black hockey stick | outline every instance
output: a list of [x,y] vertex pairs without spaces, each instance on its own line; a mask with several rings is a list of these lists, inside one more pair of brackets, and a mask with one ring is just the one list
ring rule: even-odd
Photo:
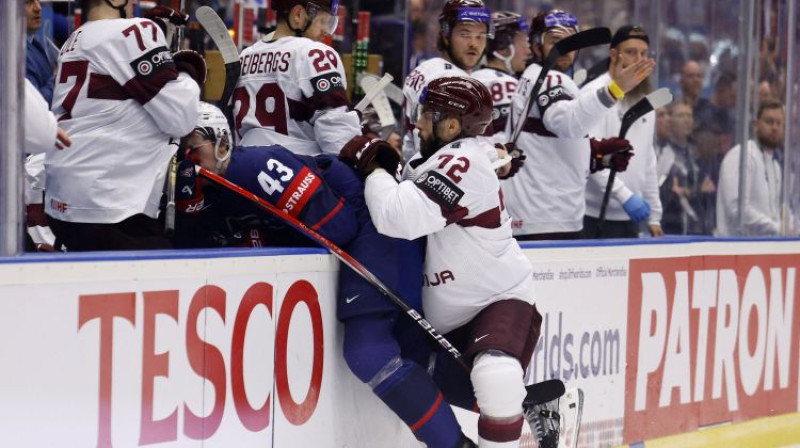
[[577,86],[583,87],[608,71],[610,66],[610,58],[605,58],[595,64],[587,70],[585,79]]
[[219,50],[225,65],[225,82],[222,95],[220,101],[220,107],[228,121],[232,133],[235,129],[235,125],[232,112],[233,105],[230,101],[241,71],[241,65],[237,48],[229,34],[227,28],[222,20],[213,9],[207,6],[201,6],[195,13],[197,20],[209,36]]
[[[643,116],[654,110],[665,106],[672,101],[672,95],[668,88],[660,88],[640,100],[629,109],[622,117],[619,138],[625,138],[630,127]],[[612,187],[615,180],[616,170],[612,166],[604,194],[599,214],[597,228],[597,238],[602,237],[602,231],[605,220],[605,216],[609,200]]]
[[391,289],[364,266],[336,244],[329,240],[294,217],[284,212],[273,204],[218,175],[197,166],[197,173],[216,184],[229,190],[249,200],[262,209],[281,219],[306,236],[326,248],[343,263],[354,271],[400,308],[426,331],[428,335],[450,353],[456,361],[469,371],[469,369],[461,357],[461,353],[425,319],[415,310],[409,306]]
[[535,103],[534,99],[538,94],[549,72],[555,64],[558,58],[571,52],[597,45],[610,43],[611,39],[611,33],[609,29],[604,27],[599,27],[579,32],[556,43],[550,52],[542,65],[542,69],[529,92],[522,112],[519,117],[519,121],[515,125],[510,139],[510,143],[515,144],[520,134],[531,109]]

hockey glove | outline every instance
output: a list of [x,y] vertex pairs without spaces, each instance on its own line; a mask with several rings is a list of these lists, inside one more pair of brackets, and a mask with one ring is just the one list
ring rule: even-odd
[[494,147],[507,151],[512,157],[510,164],[509,162],[510,167],[509,171],[503,174],[498,175],[498,179],[509,179],[519,172],[526,159],[526,156],[519,147],[517,148],[511,143],[502,144],[498,143]]
[[354,168],[361,178],[364,179],[376,169],[380,167],[384,169],[392,175],[396,173],[402,156],[391,146],[385,141],[378,139],[369,139],[363,136],[356,136],[347,143],[341,151],[339,155],[339,159],[348,165]]
[[151,20],[159,26],[163,33],[168,44],[172,42],[176,27],[179,26],[184,26],[188,23],[189,15],[184,12],[180,12],[168,7],[159,5],[146,11],[143,15],[143,17]]
[[593,138],[589,140],[591,149],[590,158],[590,171],[593,173],[608,168],[612,168],[618,172],[622,172],[626,170],[630,159],[634,154],[631,146],[628,140],[620,138],[613,137],[606,139],[598,140]]
[[646,220],[649,216],[651,208],[650,206],[641,196],[634,194],[623,204],[623,208],[635,224]]
[[177,52],[173,56],[173,60],[179,72],[180,71],[189,74],[198,84],[202,88],[206,80],[206,64],[204,58],[198,53],[192,50],[182,50]]
[[178,165],[175,189],[175,208],[180,212],[191,214],[199,213],[204,207],[204,197],[201,180],[196,174],[195,165],[190,157],[181,161]]

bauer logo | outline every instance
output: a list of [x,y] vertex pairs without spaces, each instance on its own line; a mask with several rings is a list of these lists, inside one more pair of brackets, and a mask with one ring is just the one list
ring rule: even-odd
[[798,342],[800,306],[796,287],[798,259],[796,255],[765,255],[761,256],[717,256],[631,261],[629,282],[628,331],[624,441],[639,441],[690,431],[721,422],[746,420],[796,411],[798,400]]
[[131,66],[138,77],[142,77],[147,78],[152,76],[164,68],[173,65],[172,55],[169,50],[163,47],[154,49],[131,62]]
[[328,73],[311,79],[311,83],[316,93],[326,93],[331,91],[342,90],[344,89],[344,85],[342,77],[337,73]]

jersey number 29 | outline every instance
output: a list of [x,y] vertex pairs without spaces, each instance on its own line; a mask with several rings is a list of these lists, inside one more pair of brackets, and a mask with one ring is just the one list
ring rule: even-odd
[[[288,130],[286,104],[285,95],[277,83],[265,83],[259,89],[255,96],[255,117],[260,126],[271,129],[281,134],[288,135]],[[242,138],[241,132],[242,122],[249,112],[251,105],[251,99],[250,95],[245,87],[239,87],[234,90],[233,97],[235,116],[235,124],[238,137]]]

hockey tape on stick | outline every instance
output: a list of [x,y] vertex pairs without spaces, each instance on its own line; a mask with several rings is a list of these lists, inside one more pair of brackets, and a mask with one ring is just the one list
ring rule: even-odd
[[284,212],[269,202],[220,176],[198,166],[197,173],[216,184],[229,190],[249,200],[262,209],[283,220],[303,234],[326,248],[343,263],[353,270],[401,309],[426,331],[428,335],[450,353],[456,361],[469,370],[461,358],[461,353],[425,319],[417,311],[410,307],[391,289],[359,262],[337,245],[292,216]]
[[550,70],[561,56],[569,53],[575,51],[593,46],[610,43],[611,39],[611,33],[609,29],[604,27],[599,27],[579,32],[560,41],[554,45],[543,64],[541,72],[528,93],[524,106],[519,116],[518,122],[514,125],[510,143],[515,144],[522,130],[526,119],[530,113],[531,108],[535,103],[534,99],[539,93]]
[[492,163],[492,167],[494,171],[501,168],[509,163],[513,160],[513,156],[509,154],[508,154],[504,156],[504,157],[497,160]]
[[[393,102],[398,105],[403,105],[404,97],[401,88],[395,85],[390,83],[385,86],[384,92],[389,100]],[[376,83],[380,78],[373,74],[367,72],[363,72],[358,74],[357,78],[357,82],[360,84],[362,80],[368,78],[372,78]]]
[[382,92],[385,87],[392,82],[393,78],[392,74],[386,73],[370,90],[365,92],[365,96],[355,105],[353,109],[358,111],[363,112],[370,103],[378,94]]
[[[622,117],[619,138],[625,138],[630,127],[643,116],[657,109],[665,106],[672,102],[673,97],[668,88],[661,88],[652,92],[632,106]],[[612,187],[615,180],[616,171],[612,166],[609,176],[599,214],[596,238],[602,237],[602,231],[605,220],[605,217]]]
[[169,163],[166,193],[167,200],[165,208],[165,217],[164,226],[165,234],[169,237],[174,234],[175,226],[175,195],[177,176],[177,152],[172,155]]
[[584,82],[587,78],[587,70],[583,69],[579,69],[574,73],[573,78],[574,83],[578,86],[580,86],[584,84]]
[[[385,128],[393,126],[396,124],[396,120],[390,104],[383,88],[372,98],[371,103],[378,117],[381,127]],[[359,84],[364,92],[371,92],[379,82],[380,78],[370,76],[368,77],[361,77]]]

